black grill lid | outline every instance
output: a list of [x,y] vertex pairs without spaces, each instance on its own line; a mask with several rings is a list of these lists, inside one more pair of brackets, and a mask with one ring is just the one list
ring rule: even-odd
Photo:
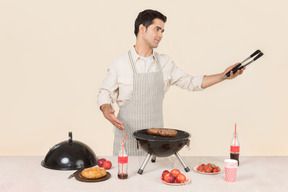
[[97,165],[97,161],[96,156],[92,149],[90,147],[83,143],[78,141],[72,141],[72,132],[69,132],[69,137],[68,141],[64,141],[58,144],[57,144],[51,148],[45,157],[45,158],[41,163],[42,166],[50,169],[61,170],[76,170],[82,168],[86,168],[91,167]]

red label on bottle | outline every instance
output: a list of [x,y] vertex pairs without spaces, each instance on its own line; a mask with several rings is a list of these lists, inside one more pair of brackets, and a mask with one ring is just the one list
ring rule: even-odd
[[123,156],[125,157],[119,156],[118,157],[118,163],[125,164],[123,163],[128,163],[128,156]]
[[240,146],[231,146],[230,149],[230,151],[235,153],[239,153],[240,149]]

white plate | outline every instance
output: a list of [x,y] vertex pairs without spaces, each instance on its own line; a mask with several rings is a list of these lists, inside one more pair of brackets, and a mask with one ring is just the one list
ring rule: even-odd
[[186,177],[186,181],[183,183],[176,183],[178,182],[173,183],[169,183],[163,180],[161,176],[160,179],[164,184],[176,186],[185,185],[190,183],[191,181],[191,180],[187,175]]
[[218,174],[222,172],[222,168],[218,166],[221,170],[219,172],[211,173],[204,173],[197,170],[197,169],[199,165],[198,166],[194,166],[193,169],[195,171],[198,173],[206,175],[214,175]]

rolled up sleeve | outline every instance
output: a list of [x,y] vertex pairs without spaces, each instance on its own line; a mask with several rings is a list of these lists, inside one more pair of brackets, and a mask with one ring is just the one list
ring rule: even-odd
[[183,89],[185,89],[189,91],[200,91],[204,89],[201,86],[204,75],[193,76],[188,74],[179,68],[173,63],[173,68],[171,72],[171,85],[175,85]]
[[104,104],[108,104],[113,105],[111,104],[115,103],[118,93],[119,87],[117,79],[117,75],[116,71],[112,68],[110,67],[108,70],[108,72],[105,78],[100,86],[99,91],[97,98],[97,102],[99,107]]

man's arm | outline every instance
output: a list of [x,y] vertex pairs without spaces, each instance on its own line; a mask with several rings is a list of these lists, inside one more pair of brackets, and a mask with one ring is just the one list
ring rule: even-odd
[[[213,85],[223,81],[222,77],[233,68],[240,63],[237,63],[233,65],[228,67],[223,73],[216,74],[214,75],[204,76],[203,79],[201,86],[202,88],[206,88]],[[243,69],[239,70],[234,74],[233,74],[232,70],[230,73],[230,77],[226,78],[228,79],[232,79],[243,73],[244,69],[245,71],[245,66]]]
[[118,94],[118,87],[117,74],[114,63],[113,62],[109,69],[107,74],[99,89],[99,93],[97,99],[98,106],[100,106],[100,110],[101,110],[105,118],[111,122],[115,127],[121,130],[125,129],[124,128],[123,124],[117,119],[115,115],[115,111],[111,105],[111,103],[114,103],[116,98]]

